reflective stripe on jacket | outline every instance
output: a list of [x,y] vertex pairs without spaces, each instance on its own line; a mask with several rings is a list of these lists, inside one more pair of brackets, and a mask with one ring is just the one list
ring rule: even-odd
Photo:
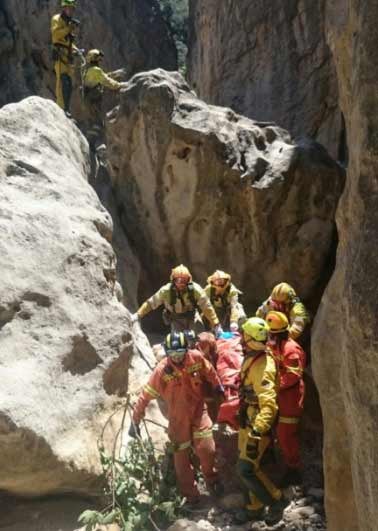
[[[180,314],[196,310],[196,307],[194,307],[188,290],[181,292],[177,292],[176,300],[174,306],[171,305],[171,294],[172,284],[168,283],[162,287],[144,303],[141,306],[138,311],[139,316],[143,317],[151,311],[156,309],[163,304],[168,311]],[[193,281],[193,295],[197,305],[200,310],[210,323],[213,328],[215,326],[220,322],[209,299],[202,287]]]
[[169,428],[170,435],[177,442],[185,442],[187,436],[186,432],[183,441],[180,440],[180,429],[185,423],[202,417],[205,407],[205,397],[204,382],[208,383],[214,388],[222,384],[221,383],[214,368],[203,356],[198,350],[189,350],[186,355],[182,366],[176,365],[167,357],[163,359],[153,371],[148,382],[140,396],[134,409],[134,422],[139,423],[149,402],[160,397],[166,402],[168,410]]
[[303,373],[306,363],[306,356],[304,351],[298,343],[291,339],[281,341],[279,346],[271,345],[272,351],[279,368],[280,385],[278,397],[279,411],[280,415],[286,417],[298,417],[301,415],[303,408],[304,394],[305,390],[303,378]]
[[269,298],[256,310],[256,316],[264,319],[269,311],[274,310],[284,312],[290,322],[289,334],[293,339],[297,339],[303,332],[305,327],[310,321],[309,315],[303,303],[298,299],[292,304],[288,304],[280,303],[280,308],[277,308],[277,304]]
[[242,307],[239,303],[239,296],[243,293],[236,288],[234,284],[230,284],[230,289],[225,296],[215,294],[213,289],[210,283],[205,288],[205,292],[214,308],[216,312],[218,308],[226,312],[230,312],[230,322],[238,322],[240,318],[244,316],[244,313],[241,313]]

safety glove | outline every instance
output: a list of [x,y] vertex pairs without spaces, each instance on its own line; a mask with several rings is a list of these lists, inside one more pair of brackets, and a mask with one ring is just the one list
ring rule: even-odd
[[261,439],[261,435],[257,430],[253,429],[252,430],[248,435],[248,437],[246,449],[246,454],[248,458],[252,460],[256,460],[258,456],[258,449],[259,443]]
[[141,436],[139,424],[132,422],[129,429],[128,434],[129,436],[133,438],[137,438]]
[[220,324],[219,322],[214,328],[214,334],[216,338],[219,338],[222,333],[223,333],[223,329],[221,325]]
[[238,324],[235,322],[231,322],[230,325],[230,331],[234,333],[238,332],[239,328]]

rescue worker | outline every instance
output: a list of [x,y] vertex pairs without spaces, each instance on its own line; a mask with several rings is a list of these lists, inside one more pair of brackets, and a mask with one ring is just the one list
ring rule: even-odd
[[96,49],[90,49],[86,56],[86,68],[83,81],[84,89],[84,98],[89,120],[89,125],[87,133],[90,145],[95,145],[95,141],[100,137],[104,127],[102,104],[104,87],[114,91],[118,91],[125,85],[112,78],[116,75],[112,73],[106,74],[100,65],[104,56],[103,51]]
[[270,311],[265,318],[270,330],[269,344],[279,369],[279,387],[278,400],[279,414],[277,428],[277,434],[278,442],[282,452],[284,462],[286,466],[286,472],[282,482],[282,486],[287,486],[291,484],[297,484],[302,482],[299,434],[299,423],[303,410],[305,387],[303,379],[303,372],[306,364],[305,353],[299,344],[289,337],[290,324],[286,316],[283,312]]
[[73,16],[76,5],[76,0],[62,0],[61,5],[62,9],[61,13],[53,16],[51,22],[51,34],[53,49],[54,68],[56,77],[56,102],[69,116],[73,84],[74,66],[74,57],[79,51],[75,44],[75,30],[79,23]]
[[[156,367],[135,406],[133,416],[133,420],[137,433],[139,424],[145,413],[146,407],[151,400],[161,398],[166,402],[168,412],[167,416],[169,421],[168,434],[173,445],[174,453],[174,459],[177,481],[182,495],[186,497],[189,503],[198,503],[200,495],[195,480],[194,472],[190,457],[191,446],[200,461],[202,472],[210,492],[217,494],[221,494],[221,486],[218,482],[218,476],[214,466],[215,460],[215,444],[212,432],[212,423],[208,415],[204,399],[203,384],[207,381],[218,395],[224,396],[223,388],[213,367],[198,350],[188,350],[185,335],[181,332],[174,332],[167,336],[164,345],[167,355]],[[130,436],[135,431],[131,429]]]
[[267,345],[269,329],[266,321],[253,316],[242,325],[242,333],[245,357],[241,370],[240,405],[240,427],[238,441],[239,454],[238,467],[239,473],[250,494],[250,501],[245,510],[235,516],[239,522],[262,518],[265,506],[270,507],[266,521],[272,523],[281,517],[286,504],[283,499],[281,490],[277,488],[261,469],[260,464],[261,458],[271,442],[271,432],[277,412],[277,375],[276,364]]
[[198,314],[197,309],[199,309],[206,318],[218,336],[222,331],[218,318],[210,301],[205,292],[198,283],[193,282],[191,274],[187,267],[182,264],[172,269],[169,283],[163,286],[151,297],[141,305],[137,312],[133,317],[134,322],[143,317],[160,306],[164,305],[163,317],[165,324],[170,325],[172,331],[194,330],[198,332],[203,328],[203,324]]
[[300,300],[292,286],[285,282],[282,282],[274,287],[270,296],[258,309],[256,313],[256,316],[264,319],[269,311],[278,311],[286,314],[290,324],[289,329],[289,333],[290,337],[296,340],[301,336],[306,326],[310,321],[308,313],[304,305]]
[[245,311],[242,305],[239,301],[239,296],[243,293],[231,283],[231,275],[223,271],[217,270],[207,279],[208,284],[205,288],[206,293],[217,314],[219,320],[223,328],[228,328],[233,332],[237,332],[241,323],[246,319]]

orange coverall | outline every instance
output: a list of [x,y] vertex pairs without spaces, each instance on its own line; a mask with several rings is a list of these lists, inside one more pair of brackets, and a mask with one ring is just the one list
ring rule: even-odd
[[200,461],[202,471],[207,485],[211,485],[217,481],[217,473],[214,467],[215,457],[215,444],[212,433],[212,423],[207,412],[204,385],[207,381],[214,388],[222,389],[220,381],[213,366],[198,350],[188,350],[182,364],[178,365],[173,363],[169,357],[163,359],[154,370],[135,406],[133,420],[138,425],[148,404],[152,399],[162,398],[167,404],[169,425],[167,430],[174,447],[174,460],[177,479],[181,493],[190,501],[200,495],[195,482],[194,470],[190,459],[190,449],[192,445]]
[[279,415],[277,429],[278,442],[282,452],[284,461],[288,467],[297,469],[301,467],[300,449],[299,440],[299,423],[303,410],[305,387],[303,379],[303,373],[306,363],[306,358],[305,353],[299,344],[291,338],[280,342],[279,346],[273,342],[269,344],[273,352],[274,357],[279,368],[280,384],[278,398]]

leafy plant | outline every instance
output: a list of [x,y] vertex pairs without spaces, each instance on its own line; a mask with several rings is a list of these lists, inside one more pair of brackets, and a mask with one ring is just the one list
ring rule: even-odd
[[178,56],[178,61],[179,69],[183,71],[186,63],[187,48],[188,42],[188,30],[189,8],[189,4],[188,0],[158,0],[163,17],[169,27],[176,45]]
[[[164,453],[158,454],[149,435],[144,441],[139,437],[130,441],[121,455],[116,456],[116,442],[115,442],[112,455],[107,455],[102,440],[99,445],[100,458],[106,482],[105,494],[109,503],[103,511],[87,510],[80,515],[79,522],[85,526],[85,531],[91,531],[98,525],[118,523],[123,531],[141,531],[152,530],[159,531],[158,525],[173,521],[179,517],[182,500],[177,491],[173,463],[173,454],[168,445]],[[118,436],[123,432],[124,418],[120,429]]]

